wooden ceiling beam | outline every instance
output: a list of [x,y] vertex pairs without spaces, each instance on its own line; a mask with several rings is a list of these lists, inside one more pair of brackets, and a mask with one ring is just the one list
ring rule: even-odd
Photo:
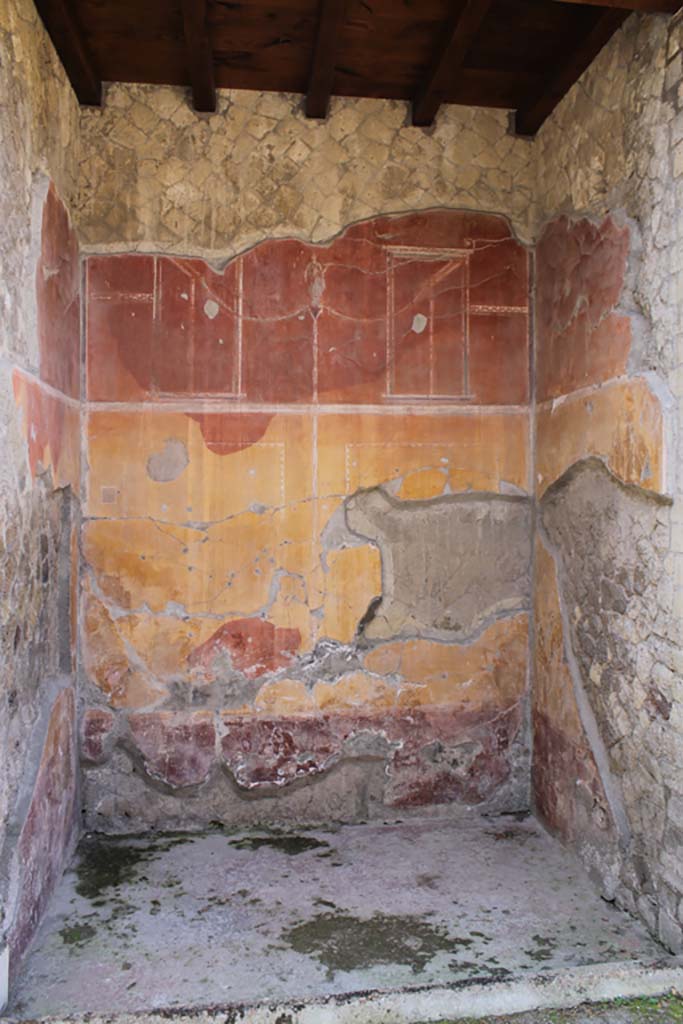
[[628,16],[628,11],[611,8],[600,13],[596,12],[596,18],[591,28],[572,50],[568,59],[546,83],[540,95],[534,98],[526,105],[518,109],[515,118],[515,128],[517,135],[534,136],[545,120]]
[[675,13],[683,6],[680,0],[554,0],[556,2],[581,6],[597,6],[605,8],[613,8],[631,12],[671,14]]
[[199,112],[214,112],[216,108],[216,93],[214,76],[213,57],[209,40],[207,25],[207,0],[181,0],[185,43],[188,67],[192,90],[194,109]]
[[305,104],[305,113],[308,118],[323,119],[327,116],[328,108],[334,82],[335,60],[338,37],[343,21],[346,0],[320,0],[319,12],[315,45]]
[[50,36],[79,102],[84,105],[100,106],[102,98],[102,82],[93,64],[79,25],[73,14],[73,4],[65,0],[36,0],[36,7]]
[[445,96],[453,87],[458,72],[462,67],[468,52],[491,6],[491,0],[461,0],[459,8],[450,19],[435,57],[413,101],[412,108],[412,124],[418,126],[427,126],[431,125]]

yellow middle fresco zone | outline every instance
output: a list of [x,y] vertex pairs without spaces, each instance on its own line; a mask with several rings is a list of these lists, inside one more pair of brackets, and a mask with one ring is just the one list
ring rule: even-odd
[[[170,412],[158,406],[141,410],[92,411],[88,418],[89,478],[83,548],[85,567],[83,585],[84,661],[88,675],[113,707],[135,709],[191,703],[200,690],[206,703],[241,713],[309,714],[358,707],[368,709],[453,704],[469,708],[514,703],[526,684],[526,615],[495,624],[470,646],[426,639],[379,645],[357,667],[334,680],[305,685],[297,675],[297,662],[326,640],[350,646],[372,601],[382,594],[382,558],[377,546],[349,531],[344,515],[345,500],[360,491],[383,485],[399,502],[427,502],[466,491],[526,491],[528,480],[528,417],[526,412],[374,413],[289,411],[276,414]],[[219,631],[244,620],[258,620],[270,632],[246,635],[245,648],[226,661],[216,656]],[[231,694],[222,682],[236,667],[251,681],[247,701],[243,688]]]

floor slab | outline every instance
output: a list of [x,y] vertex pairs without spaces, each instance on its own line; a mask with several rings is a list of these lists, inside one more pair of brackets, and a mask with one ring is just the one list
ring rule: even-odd
[[88,836],[80,846],[74,865],[63,877],[14,994],[11,1012],[15,1018],[259,1003],[333,998],[352,993],[500,982],[613,962],[666,961],[662,950],[641,925],[599,898],[579,863],[532,820],[496,819],[461,822],[433,820],[384,825],[360,825],[296,833],[211,833],[116,840]]

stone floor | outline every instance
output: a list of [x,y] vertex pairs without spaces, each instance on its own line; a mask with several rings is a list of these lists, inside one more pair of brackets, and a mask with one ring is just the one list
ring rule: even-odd
[[89,837],[82,842],[75,863],[62,880],[18,984],[10,1014],[17,1019],[82,1012],[130,1011],[273,1002],[374,990],[386,990],[516,977],[609,961],[662,960],[663,952],[642,927],[598,897],[579,864],[532,821],[506,817],[464,822],[433,820],[299,832],[208,833],[117,840]]

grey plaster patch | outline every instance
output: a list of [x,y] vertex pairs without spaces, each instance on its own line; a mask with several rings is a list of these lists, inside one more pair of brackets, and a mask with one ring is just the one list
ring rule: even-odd
[[[579,863],[529,820],[471,818],[466,822],[420,822],[269,835],[231,835],[218,830],[202,835],[94,840],[62,881],[14,997],[12,1013],[22,1017],[83,1012],[118,1012],[214,1005],[245,1005],[346,998],[356,991],[427,991],[430,986],[487,985],[512,977],[536,986],[539,974],[614,961],[662,958],[661,950],[640,925],[597,897]],[[82,864],[92,864],[94,842],[106,884]],[[113,873],[107,867],[109,853],[118,867]]]
[[185,443],[178,439],[167,439],[162,450],[151,455],[147,462],[147,472],[149,477],[156,482],[171,482],[178,479],[189,463],[189,459]]
[[382,555],[383,596],[371,620],[366,623],[363,634],[370,640],[415,635],[458,641],[468,640],[497,617],[516,613],[529,608],[531,545],[531,503],[524,498],[480,492],[452,495],[427,501],[399,502],[380,488],[356,494],[346,502],[347,523],[354,532],[377,543]]
[[86,828],[121,834],[139,831],[142,814],[146,826],[155,829],[205,828],[209,821],[221,821],[232,827],[295,826],[315,825],[323,822],[358,821],[387,814],[383,799],[387,780],[384,761],[368,756],[358,757],[355,749],[326,772],[300,780],[276,791],[273,787],[254,793],[237,786],[231,774],[225,771],[212,775],[207,782],[183,795],[182,799],[160,786],[150,789],[154,781],[144,772],[130,752],[117,748],[106,763],[99,765],[83,765],[82,784]]

